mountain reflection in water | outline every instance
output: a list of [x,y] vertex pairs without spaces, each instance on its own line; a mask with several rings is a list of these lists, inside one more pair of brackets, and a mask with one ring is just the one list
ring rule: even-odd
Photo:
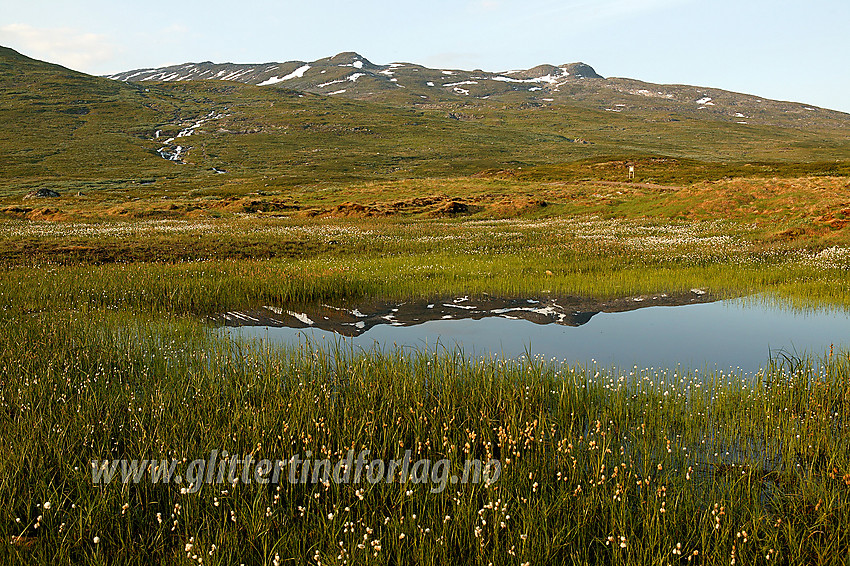
[[285,307],[269,306],[243,311],[229,311],[213,318],[216,323],[234,327],[253,326],[300,328],[315,328],[351,337],[361,335],[378,325],[411,326],[437,320],[478,320],[490,317],[528,321],[538,324],[556,324],[576,327],[588,323],[593,316],[601,312],[623,312],[651,306],[675,306],[711,302],[718,299],[698,288],[686,293],[645,295],[603,300],[572,296],[547,296],[531,298],[500,298],[487,295],[473,298],[468,296],[394,301],[366,301],[347,306],[323,304],[309,304]]

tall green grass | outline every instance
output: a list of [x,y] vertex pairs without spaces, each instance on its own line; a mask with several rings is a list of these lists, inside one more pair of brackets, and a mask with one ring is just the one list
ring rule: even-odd
[[[228,338],[188,320],[130,315],[122,312],[30,313],[6,311],[0,320],[2,393],[0,397],[0,553],[5,563],[178,564],[273,564],[277,555],[281,563],[374,564],[617,564],[680,563],[741,564],[843,564],[850,525],[850,441],[845,424],[850,416],[850,360],[845,352],[817,361],[768,365],[758,376],[637,371],[616,376],[594,367],[569,366],[538,359],[509,361],[469,359],[457,353],[354,352],[343,347],[288,349]],[[410,448],[415,458],[450,459],[456,468],[468,457],[500,459],[503,473],[494,485],[449,485],[444,493],[430,493],[431,484],[290,485],[206,485],[196,494],[182,493],[178,484],[92,485],[90,460],[114,458],[205,458],[211,449],[283,460],[296,453],[336,459],[350,448],[365,448],[375,457],[396,458]]]
[[[637,370],[623,374],[543,360],[468,359],[459,352],[356,352],[343,346],[284,348],[229,337],[199,322],[203,315],[264,304],[483,293],[510,295],[571,294],[601,297],[707,289],[719,296],[760,293],[763,301],[781,297],[797,305],[848,305],[843,265],[811,255],[756,250],[732,236],[715,238],[724,229],[572,220],[568,222],[350,226],[259,226],[251,238],[290,238],[310,245],[327,240],[330,250],[297,258],[65,265],[34,258],[30,265],[5,265],[0,280],[0,563],[178,564],[270,564],[281,563],[338,564],[620,564],[729,563],[841,564],[846,555],[850,510],[850,448],[845,424],[850,416],[850,357],[843,351],[822,360],[774,359],[756,376]],[[431,484],[205,485],[199,493],[182,493],[180,484],[93,485],[90,461],[117,458],[204,458],[214,449],[275,459],[308,452],[335,460],[351,449],[369,448],[373,457],[398,458],[409,448],[417,458],[450,459],[456,473],[467,457],[501,460],[503,473],[495,485],[449,485],[443,493],[430,493]],[[191,225],[177,242],[194,237]],[[98,227],[68,227],[85,233]]]
[[339,301],[370,297],[395,298],[426,297],[453,293],[539,296],[545,294],[566,294],[601,298],[706,289],[723,298],[760,293],[772,295],[804,308],[827,304],[846,307],[850,301],[842,268],[819,268],[790,261],[733,264],[723,261],[661,261],[611,254],[563,253],[551,258],[535,253],[520,254],[510,252],[494,255],[436,252],[419,254],[365,254],[355,260],[351,255],[300,259],[203,261],[172,264],[160,263],[18,267],[0,268],[0,308],[20,307],[32,311],[76,309],[114,309],[149,312],[205,315],[232,309],[310,301]]
[[[120,258],[125,247],[146,258],[145,251],[158,250],[145,261],[81,264],[76,256],[29,254],[27,262],[0,265],[0,305],[19,305],[31,310],[104,308],[163,313],[206,314],[266,304],[372,297],[404,298],[459,293],[515,295],[565,294],[610,297],[707,289],[720,297],[760,293],[775,294],[803,307],[827,303],[847,307],[849,294],[844,274],[848,261],[845,247],[818,254],[809,251],[763,248],[752,242],[753,227],[727,222],[694,223],[614,220],[593,217],[527,221],[365,221],[303,222],[246,220],[33,224],[11,222],[0,226],[0,250],[55,249],[103,249]],[[205,255],[204,249],[243,249],[248,257]],[[292,250],[292,257],[279,257],[282,249]]]

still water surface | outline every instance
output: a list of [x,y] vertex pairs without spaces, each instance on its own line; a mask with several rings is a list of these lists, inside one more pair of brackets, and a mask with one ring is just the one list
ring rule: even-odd
[[[380,323],[363,324],[362,320],[371,320],[357,308],[327,307],[356,314],[351,322],[324,329],[313,319],[330,319],[316,312],[274,310],[280,314],[271,325],[256,317],[228,317],[228,333],[288,344],[340,342],[362,349],[401,347],[428,351],[459,348],[467,355],[517,357],[527,353],[585,364],[594,361],[604,367],[673,368],[677,366],[703,371],[709,369],[755,371],[783,353],[798,356],[809,355],[816,358],[826,355],[831,348],[850,347],[850,313],[838,309],[796,310],[752,298],[667,306],[649,306],[621,312],[577,312],[566,316],[535,300],[528,300],[529,306],[473,311],[474,300],[460,298],[441,305],[449,312],[436,319],[400,318],[399,309],[386,309]],[[355,336],[342,336],[337,330],[350,327]],[[483,312],[479,318],[462,318],[472,312]],[[521,318],[516,314],[531,315],[534,321]],[[434,303],[425,306],[433,310]]]

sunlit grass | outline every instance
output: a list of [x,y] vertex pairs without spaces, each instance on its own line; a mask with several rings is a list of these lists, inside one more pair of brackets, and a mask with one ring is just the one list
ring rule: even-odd
[[309,259],[242,260],[100,265],[47,265],[5,268],[0,279],[0,303],[40,311],[59,309],[126,309],[138,311],[202,315],[269,304],[371,297],[394,298],[425,297],[447,293],[513,295],[567,294],[601,298],[706,289],[720,296],[733,297],[760,293],[785,299],[798,306],[848,305],[849,296],[843,268],[812,265],[793,258],[773,258],[731,263],[721,259],[676,258],[669,260],[640,256],[615,250],[610,253],[563,250],[547,254],[531,249],[527,254],[510,251],[495,254],[436,251],[417,253],[367,253],[357,256],[327,256]]
[[[105,308],[155,312],[205,314],[266,304],[365,297],[421,297],[445,293],[537,294],[550,293],[603,297],[708,289],[720,296],[771,294],[788,299],[798,306],[847,305],[848,291],[843,273],[850,260],[846,247],[819,251],[764,249],[749,241],[753,228],[728,222],[676,223],[591,219],[413,222],[195,222],[172,221],[75,224],[6,223],[0,227],[7,235],[6,245],[37,237],[41,249],[76,246],[61,243],[81,237],[76,249],[116,249],[137,237],[142,256],[160,248],[170,261],[83,263],[66,258],[30,256],[28,263],[7,265],[0,280],[0,304],[26,305],[28,309]],[[212,249],[292,249],[293,257],[208,259],[201,254],[175,257],[173,253],[191,249],[194,241]]]
[[[310,252],[266,259],[187,257],[180,260],[83,264],[47,256],[7,263],[0,274],[0,479],[0,555],[9,563],[239,563],[394,564],[687,563],[842,563],[850,520],[850,448],[845,426],[850,405],[850,359],[845,351],[821,359],[776,358],[755,375],[636,368],[619,372],[543,359],[472,359],[455,352],[353,351],[348,345],[281,347],[228,337],[201,323],[204,315],[265,304],[461,294],[620,296],[705,289],[719,296],[758,295],[750,300],[839,309],[848,305],[845,248],[814,252],[754,245],[751,228],[737,224],[606,220],[587,218],[456,222],[177,222],[2,225],[9,242],[26,237],[46,245],[80,237],[107,247],[131,239],[183,246],[198,238],[213,244],[294,242]],[[467,457],[500,459],[504,471],[495,485],[458,485],[430,494],[430,485],[206,485],[198,494],[182,493],[179,484],[93,485],[89,467],[94,458],[206,458],[212,449],[284,459],[296,453],[336,459],[350,448],[364,448],[388,460],[411,448],[417,458],[449,459],[459,467]]]
[[[48,313],[19,317],[7,312],[0,322],[2,389],[0,431],[5,450],[0,460],[0,539],[7,560],[62,563],[155,561],[164,563],[271,564],[275,555],[301,563],[515,564],[560,562],[634,564],[675,562],[691,556],[703,563],[760,562],[842,564],[850,518],[850,438],[847,434],[850,365],[846,352],[824,359],[768,366],[758,375],[638,370],[622,374],[543,360],[468,359],[455,353],[352,352],[344,346],[292,349],[230,339],[187,320],[161,320],[116,313]],[[408,447],[420,458],[448,458],[458,467],[468,457],[501,459],[504,473],[495,485],[450,485],[444,493],[431,494],[428,485],[207,485],[197,494],[181,493],[179,485],[92,486],[89,461],[108,458],[205,458],[211,449],[283,459],[295,453],[337,458],[351,447],[368,447],[376,457],[397,458]]]

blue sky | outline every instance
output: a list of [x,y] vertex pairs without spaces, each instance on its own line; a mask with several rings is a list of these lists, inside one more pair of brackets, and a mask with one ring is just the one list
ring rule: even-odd
[[5,0],[0,19],[0,43],[31,56],[95,74],[193,61],[246,62],[312,60],[344,51],[356,51],[376,63],[409,61],[437,67],[499,70],[584,61],[605,76],[629,77],[660,83],[680,83],[722,88],[777,99],[798,101],[850,112],[850,8],[849,0],[558,0],[432,0],[428,2],[315,0],[311,2],[184,0],[178,3],[145,3],[127,0],[30,0],[23,2]]

